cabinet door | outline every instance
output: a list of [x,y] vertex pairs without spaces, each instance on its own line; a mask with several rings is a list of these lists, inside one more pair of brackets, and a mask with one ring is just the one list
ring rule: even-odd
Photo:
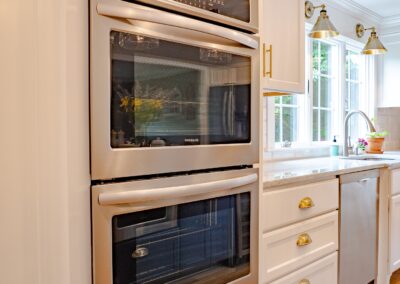
[[263,0],[260,31],[262,44],[265,45],[265,53],[262,45],[260,49],[262,53],[261,60],[264,60],[261,67],[262,77],[262,88],[264,93],[278,92],[301,93],[305,93],[305,27],[304,4],[304,0]]
[[391,173],[392,176],[391,181],[391,194],[393,195],[400,194],[400,170],[398,169],[396,170],[392,170]]
[[390,271],[393,272],[400,268],[400,211],[400,195],[391,198],[390,209]]

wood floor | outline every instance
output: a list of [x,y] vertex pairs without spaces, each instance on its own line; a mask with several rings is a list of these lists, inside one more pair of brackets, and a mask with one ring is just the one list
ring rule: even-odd
[[398,271],[394,272],[391,278],[390,284],[400,284],[400,270],[396,270]]

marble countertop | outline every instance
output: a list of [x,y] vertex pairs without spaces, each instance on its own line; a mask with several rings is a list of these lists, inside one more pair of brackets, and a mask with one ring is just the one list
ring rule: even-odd
[[400,152],[387,152],[387,153],[377,156],[394,160],[369,161],[342,159],[338,157],[329,157],[305,159],[285,161],[264,161],[264,171],[263,184],[265,189],[276,187],[288,184],[298,184],[336,177],[338,175],[361,171],[362,171],[387,167],[391,169],[400,168]]

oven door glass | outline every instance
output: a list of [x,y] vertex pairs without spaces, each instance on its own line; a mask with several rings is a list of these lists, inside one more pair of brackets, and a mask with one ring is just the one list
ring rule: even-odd
[[[113,217],[113,283],[123,284],[134,283],[195,283],[227,283],[249,274],[250,270],[250,193],[240,194],[140,212],[127,214]],[[169,211],[176,213],[168,215]]]
[[110,35],[111,39],[111,107],[110,143],[113,148],[134,147],[147,147],[246,143],[250,143],[250,137],[251,58],[223,52],[218,50],[201,48],[127,33],[112,31]]

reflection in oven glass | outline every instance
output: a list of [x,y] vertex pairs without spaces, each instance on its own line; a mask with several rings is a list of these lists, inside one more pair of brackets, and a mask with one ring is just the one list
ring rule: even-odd
[[113,278],[115,284],[142,283],[211,283],[216,284],[229,282],[247,275],[250,268],[250,192],[236,195],[178,205],[117,216],[113,217]]
[[250,95],[251,89],[250,58],[227,53],[219,50],[195,47],[133,34],[112,31],[110,35],[112,57],[111,68],[112,77],[110,142],[113,148],[130,147],[153,147],[210,144],[250,143]]

